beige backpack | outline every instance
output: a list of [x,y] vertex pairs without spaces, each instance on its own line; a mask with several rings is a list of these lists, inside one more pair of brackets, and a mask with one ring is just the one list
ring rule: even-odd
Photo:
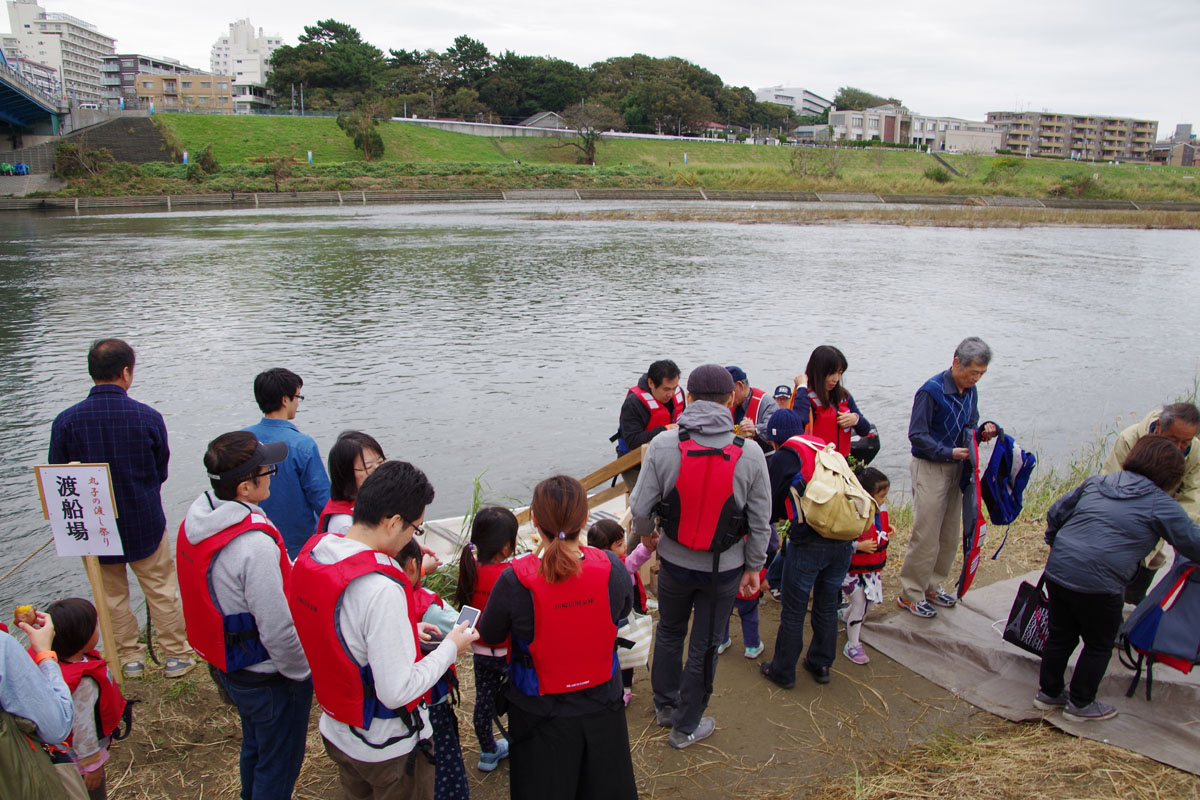
[[803,437],[792,437],[815,451],[815,464],[813,473],[800,500],[800,508],[808,525],[825,538],[847,541],[858,539],[873,521],[874,501],[862,486],[846,461],[832,443],[821,446]]

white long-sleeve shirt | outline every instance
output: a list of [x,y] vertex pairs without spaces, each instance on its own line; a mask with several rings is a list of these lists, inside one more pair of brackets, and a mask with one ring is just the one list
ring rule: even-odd
[[[369,664],[374,677],[376,694],[380,702],[390,708],[399,708],[427,692],[456,660],[457,649],[449,639],[418,662],[403,589],[394,580],[379,574],[368,574],[353,580],[343,595],[338,621],[342,637],[356,661]],[[349,757],[364,762],[381,762],[407,754],[416,746],[418,739],[400,717],[372,720],[367,730],[337,721],[323,712],[318,727],[326,739]],[[312,556],[318,563],[332,564],[363,551],[376,552],[356,540],[328,535],[313,549]],[[431,738],[432,732],[427,711],[422,708],[418,712],[422,721],[421,739]],[[377,557],[385,559],[399,570],[397,563],[380,552]],[[398,740],[386,746],[380,746],[392,739]]]

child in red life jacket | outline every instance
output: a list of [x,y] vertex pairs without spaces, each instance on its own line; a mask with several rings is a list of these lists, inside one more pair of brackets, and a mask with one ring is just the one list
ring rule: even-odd
[[856,472],[862,486],[873,498],[877,506],[874,522],[854,543],[855,549],[842,590],[849,600],[849,606],[843,614],[848,636],[843,652],[853,663],[868,664],[869,658],[860,642],[861,626],[870,605],[883,603],[881,573],[886,561],[886,549],[891,532],[885,503],[890,484],[889,479],[878,469],[867,467]]
[[[484,612],[492,588],[499,577],[507,568],[516,548],[518,527],[517,519],[509,509],[501,507],[480,508],[474,517],[470,542],[464,547],[459,560],[459,579],[454,601],[460,607],[470,605]],[[492,721],[496,715],[495,701],[508,667],[509,639],[499,642],[489,643],[482,640],[473,643],[473,669],[476,695],[473,716],[473,726],[480,745],[480,759],[477,766],[480,771],[489,772],[495,769],[500,760],[508,756],[509,748],[507,740],[494,738]]]
[[[429,709],[430,722],[433,730],[435,762],[434,800],[469,800],[470,792],[458,734],[458,720],[452,703],[457,694],[458,680],[455,670],[453,666],[433,687]],[[458,612],[443,601],[437,593],[423,587],[422,549],[414,539],[398,552],[396,559],[414,589],[413,595],[422,622],[436,626],[440,635],[432,644],[451,631],[457,622]]]
[[58,654],[63,677],[72,694],[75,716],[71,737],[67,740],[70,755],[78,767],[91,800],[103,800],[107,797],[104,765],[109,757],[108,746],[122,719],[127,705],[107,666],[95,649],[99,634],[96,608],[88,601],[80,597],[55,601],[46,609],[55,621],[53,648]]
[[[653,554],[653,549],[640,542],[631,554],[626,554],[626,531],[617,521],[609,519],[602,519],[593,524],[587,531],[588,546],[611,551],[620,558],[629,574],[635,589],[633,610],[629,619],[622,621],[618,631],[618,638],[634,643],[632,647],[619,648],[618,655],[622,669],[623,701],[627,707],[633,696],[632,688],[634,668],[647,662],[651,643],[653,626],[648,616],[647,595],[639,572],[640,568]],[[652,545],[657,542],[657,535],[648,539]]]

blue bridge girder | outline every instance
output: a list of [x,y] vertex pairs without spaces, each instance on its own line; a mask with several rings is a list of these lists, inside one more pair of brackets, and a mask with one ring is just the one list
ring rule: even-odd
[[67,108],[58,101],[42,92],[5,65],[0,65],[0,120],[22,129],[41,129],[48,133],[57,133],[61,115],[67,113]]

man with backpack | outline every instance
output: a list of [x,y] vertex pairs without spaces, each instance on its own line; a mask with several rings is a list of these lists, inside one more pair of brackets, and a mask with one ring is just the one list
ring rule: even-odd
[[[657,546],[661,567],[658,577],[659,621],[651,673],[657,724],[673,728],[668,742],[680,750],[714,733],[715,719],[703,715],[711,695],[717,646],[738,591],[748,595],[757,591],[769,537],[770,490],[766,461],[758,444],[734,435],[732,409],[735,381],[723,366],[708,363],[692,370],[687,381],[687,406],[678,419],[678,428],[663,431],[653,439],[644,459],[641,475],[630,498],[633,531],[645,540],[655,532],[656,522],[663,530]],[[683,643],[690,638],[684,666]]]
[[[841,591],[854,551],[854,540],[865,528],[865,519],[857,525],[853,538],[847,539],[818,523],[815,515],[811,526],[801,507],[808,483],[814,480],[821,440],[804,435],[806,420],[794,410],[784,409],[774,413],[768,422],[767,434],[775,449],[769,465],[772,494],[772,521],[789,520],[787,558],[782,584],[782,609],[773,658],[760,668],[763,676],[785,689],[794,688],[797,665],[803,645],[803,629],[810,596],[812,603],[811,626],[814,633],[802,665],[819,685],[831,681],[830,669],[836,657],[837,612]],[[874,511],[867,499],[865,509],[869,513]],[[832,503],[842,500],[834,495]],[[831,457],[843,458],[831,452]]]

